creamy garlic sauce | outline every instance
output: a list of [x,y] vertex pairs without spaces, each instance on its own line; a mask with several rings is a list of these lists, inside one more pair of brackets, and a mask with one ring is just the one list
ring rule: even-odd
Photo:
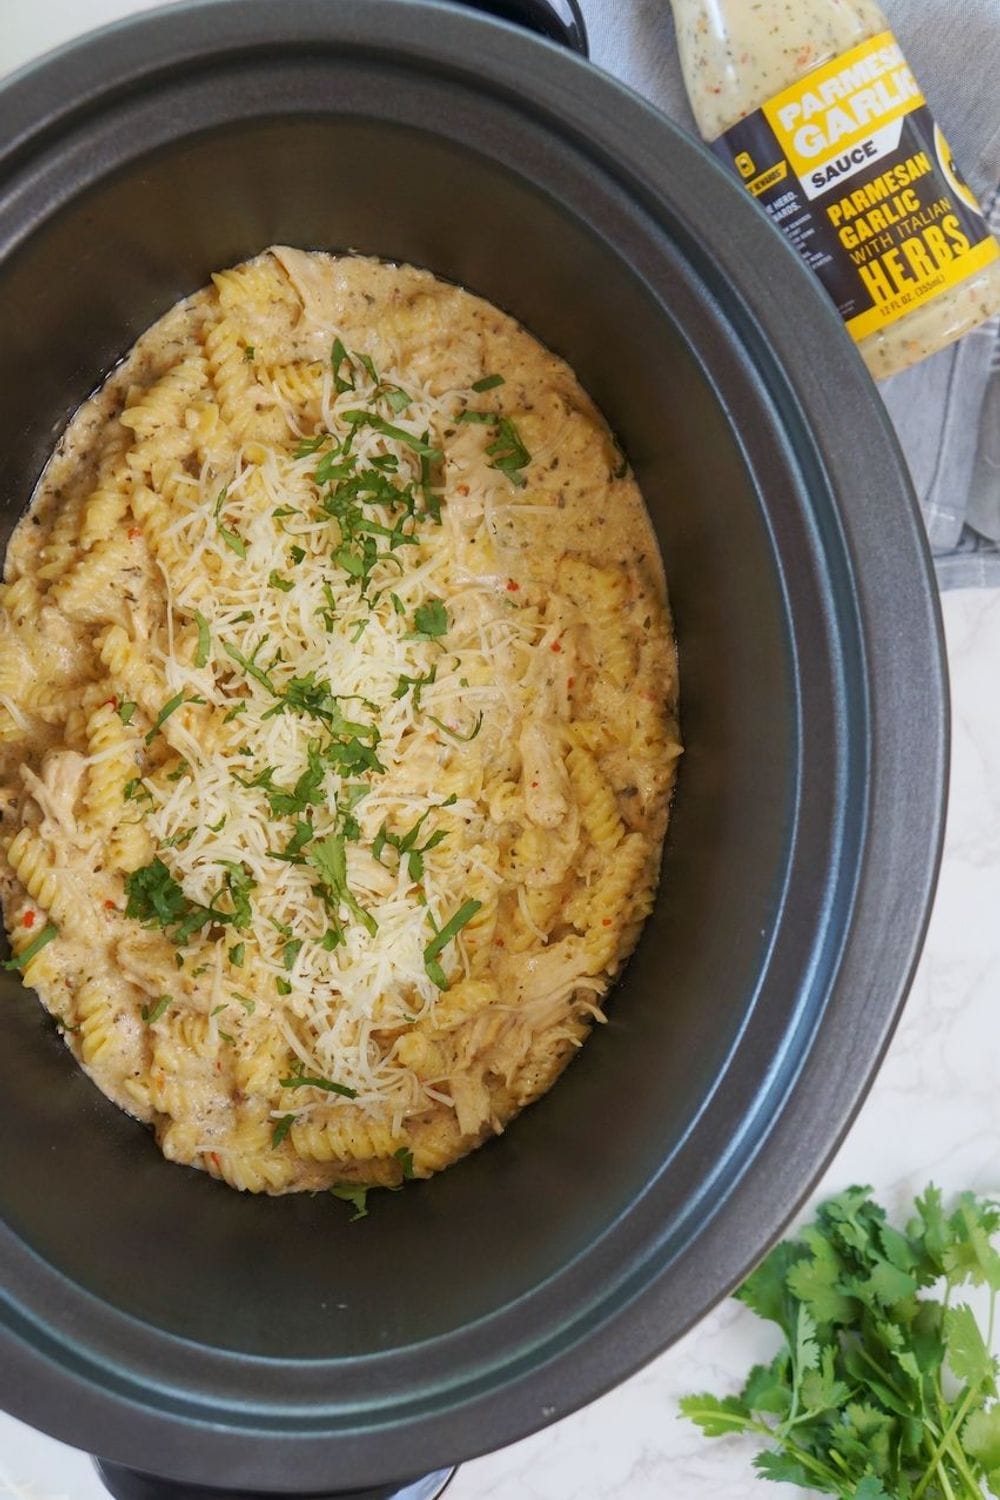
[[[689,98],[701,135],[710,142],[807,74],[890,28],[882,9],[868,0],[699,0],[672,0],[678,45]],[[858,348],[875,379],[883,379],[938,351],[1000,310],[1000,260],[926,302],[896,322],[859,342]]]

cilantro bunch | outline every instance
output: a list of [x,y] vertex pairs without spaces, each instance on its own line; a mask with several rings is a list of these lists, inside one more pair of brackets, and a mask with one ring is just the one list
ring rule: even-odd
[[[756,1434],[770,1443],[753,1461],[760,1476],[851,1500],[966,1500],[1000,1492],[1000,1402],[996,1401],[998,1365],[990,1351],[1000,1279],[1000,1257],[992,1242],[1000,1226],[1000,1204],[963,1193],[952,1213],[945,1213],[940,1192],[932,1186],[915,1203],[915,1215],[903,1233],[893,1228],[867,1188],[856,1186],[822,1205],[815,1221],[796,1238],[777,1245],[735,1295],[751,1309],[780,1328],[786,1342],[771,1364],[753,1367],[739,1397],[687,1396],[681,1411],[711,1437],[734,1433]],[[970,1306],[955,1297],[960,1287],[988,1288],[988,1322],[983,1333]]]

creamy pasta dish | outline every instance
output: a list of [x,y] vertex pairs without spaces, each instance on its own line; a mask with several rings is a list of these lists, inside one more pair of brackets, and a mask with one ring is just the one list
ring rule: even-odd
[[10,544],[0,599],[0,847],[10,962],[55,1018],[74,1055],[110,1100],[153,1127],[162,1152],[245,1191],[332,1190],[348,1197],[442,1169],[493,1134],[551,1085],[588,1032],[652,905],[677,755],[675,662],[659,554],[635,479],[605,424],[568,367],[494,306],[415,268],[278,247],[227,272],[161,318],[69,425]]

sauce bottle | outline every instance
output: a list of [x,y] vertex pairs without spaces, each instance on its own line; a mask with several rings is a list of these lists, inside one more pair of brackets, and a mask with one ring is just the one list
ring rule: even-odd
[[879,6],[871,0],[671,0],[685,81],[699,130],[825,283],[874,378],[885,378],[936,352],[1000,311],[1000,250],[932,115]]

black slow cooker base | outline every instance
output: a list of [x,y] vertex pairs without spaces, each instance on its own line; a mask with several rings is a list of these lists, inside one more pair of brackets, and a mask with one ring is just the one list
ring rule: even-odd
[[[289,1500],[288,1496],[227,1490],[182,1484],[168,1481],[95,1458],[97,1471],[109,1493],[116,1500]],[[451,1468],[437,1471],[418,1479],[388,1486],[347,1491],[326,1491],[321,1494],[301,1495],[297,1500],[438,1500],[448,1486],[456,1470]]]

